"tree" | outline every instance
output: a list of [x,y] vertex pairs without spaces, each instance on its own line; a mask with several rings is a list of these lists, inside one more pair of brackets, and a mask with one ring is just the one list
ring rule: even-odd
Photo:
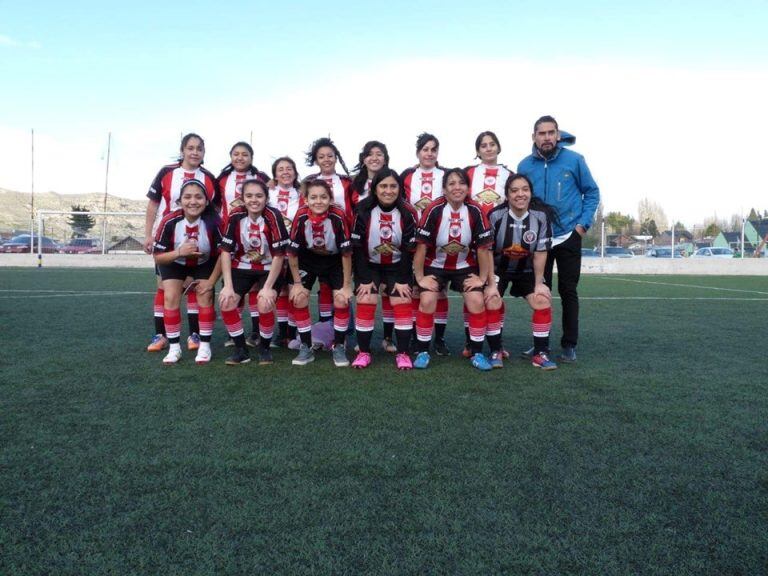
[[640,222],[644,222],[653,220],[659,229],[666,230],[668,226],[668,219],[663,209],[657,204],[644,197],[638,204],[638,219]]
[[604,219],[606,224],[616,233],[623,233],[635,220],[629,215],[624,215],[619,212],[609,212]]
[[659,231],[657,226],[655,220],[651,219],[645,221],[642,223],[640,231],[642,235],[648,235],[654,238],[659,235]]
[[747,219],[747,220],[752,221],[756,221],[760,220],[760,218],[759,213],[755,210],[754,206],[750,211],[749,215]]
[[[86,214],[72,214],[69,218],[68,222],[72,230],[72,238],[79,238],[86,237],[88,233],[95,225],[95,220],[93,216]],[[79,205],[72,205],[71,208],[73,212],[88,212],[88,209]]]
[[714,237],[719,235],[721,229],[716,222],[710,222],[704,230],[704,237]]

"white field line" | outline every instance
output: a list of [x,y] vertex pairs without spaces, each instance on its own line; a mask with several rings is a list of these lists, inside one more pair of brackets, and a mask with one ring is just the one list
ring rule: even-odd
[[607,276],[599,276],[599,278],[610,280],[641,284],[657,285],[675,287],[689,288],[740,293],[765,295],[768,296],[768,292],[757,291],[753,290],[745,290],[737,289],[695,285],[674,283],[639,280]]

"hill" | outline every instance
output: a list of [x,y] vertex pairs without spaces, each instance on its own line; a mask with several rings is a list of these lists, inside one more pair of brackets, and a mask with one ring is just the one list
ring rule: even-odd
[[[0,204],[3,208],[0,212],[0,233],[8,234],[14,231],[29,231],[31,194],[0,188]],[[104,203],[104,193],[60,194],[52,191],[35,193],[35,210],[70,211],[73,205],[79,205],[91,211],[103,211]],[[112,237],[132,235],[141,238],[143,234],[143,216],[110,216],[108,220],[108,236]],[[146,208],[146,199],[130,199],[108,195],[107,200],[107,211],[122,212],[144,212]],[[71,230],[66,223],[66,219],[63,217],[46,223],[46,234],[60,241],[71,236]],[[93,234],[98,236],[101,229],[99,220]]]

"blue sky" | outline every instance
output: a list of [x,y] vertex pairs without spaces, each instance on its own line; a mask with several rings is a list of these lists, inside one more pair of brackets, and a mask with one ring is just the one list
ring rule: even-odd
[[[36,129],[40,188],[74,193],[75,183],[62,181],[63,165],[81,174],[78,185],[94,191],[103,188],[103,176],[81,177],[99,172],[108,130],[114,133],[112,192],[140,197],[158,167],[174,154],[180,132],[195,130],[207,137],[207,164],[215,172],[224,164],[229,144],[254,132],[259,166],[286,152],[298,156],[315,137],[331,131],[351,166],[364,141],[386,135],[396,169],[412,162],[414,136],[426,128],[441,136],[444,163],[470,164],[474,134],[485,129],[496,129],[510,155],[501,159],[513,167],[530,146],[530,125],[537,115],[551,113],[579,137],[575,148],[585,154],[604,193],[606,208],[634,212],[639,196],[674,203],[669,190],[652,191],[627,184],[640,158],[673,174],[683,160],[692,177],[674,180],[675,196],[689,180],[697,193],[684,199],[690,204],[708,186],[694,174],[709,170],[713,160],[691,151],[699,147],[727,163],[739,161],[730,147],[735,112],[754,108],[759,134],[767,130],[763,101],[768,81],[768,4],[764,2],[526,2],[405,2],[394,0],[379,6],[348,2],[232,2],[225,6],[208,2],[134,2],[116,6],[101,2],[0,2],[0,69],[4,87],[0,92],[0,154],[9,161],[0,164],[0,187],[28,190],[28,162],[24,156],[30,128]],[[767,195],[745,179],[740,205],[720,208],[724,218]],[[695,209],[697,219],[719,209],[715,186],[710,200]],[[684,202],[668,212],[691,212]],[[631,120],[632,139],[620,133]],[[628,155],[638,160],[625,164]]]

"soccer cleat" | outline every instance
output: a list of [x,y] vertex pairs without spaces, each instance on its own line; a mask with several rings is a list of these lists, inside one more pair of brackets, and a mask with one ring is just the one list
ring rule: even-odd
[[160,334],[156,334],[152,339],[150,344],[146,347],[148,352],[158,352],[164,349],[168,346],[168,340],[164,335]]
[[398,353],[396,356],[396,366],[398,370],[410,370],[413,368],[413,364],[408,354],[406,353]]
[[462,351],[462,357],[469,359],[473,356],[471,351],[469,342],[466,342],[464,347]]
[[525,359],[529,359],[533,357],[534,353],[534,347],[532,347],[528,349],[521,352],[521,357]]
[[508,351],[506,349],[502,348],[501,352],[503,360],[504,359],[509,359],[510,355]]
[[200,338],[198,333],[193,333],[188,336],[187,342],[187,346],[188,350],[193,351],[198,349],[200,342]]
[[561,362],[570,363],[576,362],[577,358],[576,357],[575,347],[569,347],[567,346],[562,349],[561,353],[557,357]]
[[531,362],[534,367],[542,368],[540,369],[545,370],[554,370],[558,367],[556,363],[549,359],[547,353],[543,352],[540,352],[531,357]]
[[259,347],[260,343],[260,338],[259,334],[255,333],[253,333],[247,337],[245,341],[247,346],[252,348],[256,348]]
[[224,345],[224,347],[234,347],[235,345],[233,338],[229,337],[225,340]]
[[363,369],[369,366],[372,362],[372,357],[370,353],[363,352],[359,352],[354,360],[351,365],[354,368]]
[[477,353],[473,355],[471,360],[472,366],[482,371],[489,371],[493,369],[487,358],[481,353]]
[[413,362],[413,367],[419,369],[426,369],[429,365],[431,359],[429,353],[425,351],[423,351],[418,353],[418,354]]
[[490,359],[490,363],[491,367],[495,369],[499,369],[503,368],[503,352],[492,352]]
[[201,342],[196,355],[195,360],[196,364],[201,365],[207,364],[211,361],[212,354],[210,342]]
[[259,358],[258,365],[270,365],[274,363],[273,357],[270,348],[259,348]]
[[391,338],[382,338],[382,349],[387,352],[393,354],[397,352],[397,348],[393,342]]
[[249,363],[251,361],[249,353],[247,348],[236,347],[232,355],[228,357],[225,361],[225,365],[240,365]]
[[315,356],[314,352],[312,348],[302,343],[300,346],[298,355],[293,359],[292,364],[302,366],[312,362],[315,360]]
[[333,362],[336,367],[346,367],[350,364],[348,359],[346,356],[345,346],[342,344],[337,344],[333,346],[332,353]]
[[433,345],[434,351],[438,356],[450,356],[450,351],[446,344],[444,339],[440,338],[435,340]]
[[167,354],[163,359],[163,365],[172,365],[177,363],[181,359],[182,355],[181,348],[179,344],[171,344],[169,350]]

